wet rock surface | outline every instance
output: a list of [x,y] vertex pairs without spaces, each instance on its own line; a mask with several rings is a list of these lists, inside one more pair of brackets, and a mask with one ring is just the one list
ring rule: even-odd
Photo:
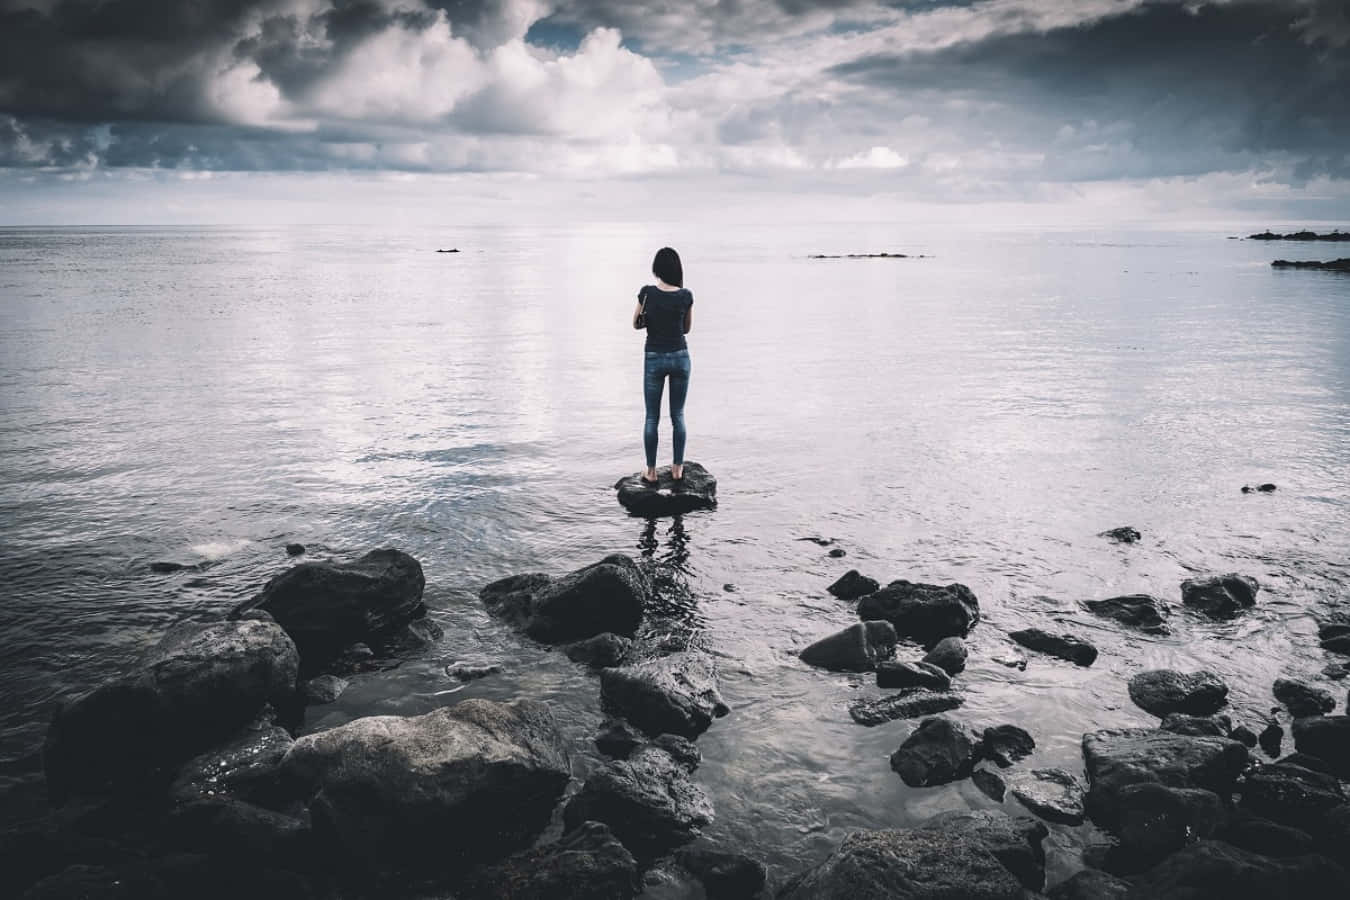
[[170,797],[177,803],[227,796],[264,804],[277,801],[283,794],[280,778],[281,763],[293,743],[291,735],[267,717],[248,725],[230,741],[189,760],[178,771],[170,787]]
[[1350,888],[1344,869],[1330,860],[1314,855],[1283,859],[1261,856],[1217,840],[1201,840],[1178,851],[1153,868],[1133,879],[1135,887],[1130,896],[1163,900],[1192,900],[1203,897],[1227,898],[1231,897],[1254,898],[1280,897],[1319,900],[1343,897]]
[[878,687],[889,689],[898,688],[921,687],[937,691],[947,691],[952,685],[951,676],[941,668],[926,662],[910,662],[882,661],[876,665],[876,683]]
[[1132,594],[1103,599],[1087,600],[1084,605],[1089,611],[1101,617],[1111,619],[1123,625],[1151,634],[1167,634],[1171,632],[1166,622],[1166,604],[1158,598],[1144,594]]
[[1082,746],[1089,784],[1087,810],[1094,821],[1110,829],[1121,819],[1123,793],[1134,784],[1156,784],[1176,788],[1206,790],[1223,797],[1231,796],[1237,778],[1247,764],[1247,750],[1241,743],[1224,738],[1187,736],[1149,729],[1121,729],[1092,732],[1084,735]]
[[965,778],[970,774],[975,758],[975,746],[965,728],[947,717],[939,716],[924,720],[890,757],[891,768],[911,787],[930,787]]
[[1070,825],[1080,825],[1085,819],[1085,796],[1083,788],[1075,777],[1061,768],[1032,769],[1018,774],[1010,781],[1009,790],[1025,807],[1038,816],[1048,821]]
[[854,600],[875,592],[882,586],[874,579],[863,575],[855,569],[848,572],[833,583],[827,588],[828,592],[837,597],[844,600]]
[[1333,809],[1347,802],[1347,797],[1336,776],[1312,770],[1289,762],[1278,762],[1273,764],[1261,766],[1248,774],[1241,788],[1241,806],[1243,810],[1255,816],[1283,825],[1315,832],[1321,828],[1325,815]]
[[1329,713],[1335,708],[1335,699],[1330,692],[1299,680],[1280,678],[1274,682],[1272,690],[1276,699],[1288,709],[1294,717],[1303,717]]
[[512,855],[495,865],[476,870],[457,887],[454,896],[460,900],[587,900],[629,900],[637,895],[641,886],[637,861],[603,822],[582,822],[554,843]]
[[1229,737],[1232,729],[1230,719],[1225,715],[1200,716],[1181,713],[1170,713],[1164,716],[1160,726],[1161,730],[1183,735],[1202,736]]
[[303,683],[302,692],[305,702],[312,705],[321,705],[335,702],[347,688],[349,682],[345,679],[335,675],[328,674],[316,676]]
[[1173,712],[1193,715],[1210,715],[1227,704],[1228,687],[1217,676],[1209,672],[1184,673],[1172,670],[1151,670],[1139,673],[1130,679],[1128,688],[1131,699],[1141,708],[1161,718]]
[[1070,635],[1051,633],[1038,628],[1029,628],[1008,633],[1010,638],[1024,647],[1064,659],[1080,666],[1091,666],[1098,654],[1096,647],[1086,641]]
[[953,676],[962,672],[965,668],[968,652],[964,642],[960,637],[951,636],[944,638],[936,643],[923,658],[922,662],[936,666]]
[[615,667],[621,665],[632,655],[635,645],[631,639],[611,632],[605,632],[569,645],[566,650],[567,657],[575,662],[597,668]]
[[1124,900],[1133,887],[1131,883],[1115,876],[1097,869],[1085,869],[1047,890],[1046,895],[1050,900]]
[[1293,733],[1296,749],[1324,761],[1327,769],[1341,778],[1350,779],[1350,717],[1340,716],[1319,716],[1296,719],[1293,724]]
[[962,705],[964,701],[960,694],[949,691],[934,691],[923,688],[911,688],[888,696],[872,700],[857,700],[849,705],[850,717],[859,724],[871,727],[895,720],[930,715],[954,709]]
[[1254,578],[1233,573],[1214,575],[1183,581],[1181,587],[1183,605],[1215,619],[1231,619],[1255,604],[1259,586]]
[[979,604],[974,594],[964,585],[954,583],[944,586],[897,580],[859,600],[858,613],[863,620],[883,619],[892,623],[899,637],[931,645],[948,636],[965,636],[979,620]]
[[985,795],[996,802],[1003,803],[1007,790],[1007,784],[1003,777],[993,770],[986,768],[975,768],[971,774],[971,780]]
[[1029,733],[1018,726],[1008,724],[984,728],[981,741],[981,752],[984,758],[990,759],[1002,767],[1007,768],[1017,761],[1030,755],[1035,750],[1035,741]]
[[693,739],[707,729],[715,718],[726,715],[729,711],[718,690],[716,667],[710,655],[699,651],[684,651],[633,665],[601,670],[601,694],[605,707],[651,735],[670,733]]
[[800,652],[799,658],[809,665],[834,671],[846,671],[859,672],[875,670],[878,662],[894,654],[897,641],[896,633],[892,625],[885,621],[865,621],[853,625],[841,631],[818,640]]
[[683,477],[679,482],[674,479],[668,466],[657,469],[658,485],[644,483],[641,472],[619,479],[614,486],[620,503],[630,514],[640,516],[666,516],[683,514],[697,510],[715,508],[717,504],[717,480],[699,462],[685,461],[683,469]]
[[615,554],[559,578],[537,573],[512,576],[489,584],[481,590],[479,596],[489,610],[521,627],[531,638],[547,643],[579,641],[607,632],[631,637],[643,619],[644,612],[653,599],[653,587],[650,578],[632,558],[621,554]]

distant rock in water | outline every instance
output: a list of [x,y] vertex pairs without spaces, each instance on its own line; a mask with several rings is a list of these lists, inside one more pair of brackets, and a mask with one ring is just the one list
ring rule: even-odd
[[967,586],[957,583],[942,586],[897,580],[860,600],[857,613],[865,620],[884,619],[892,623],[900,637],[931,645],[948,636],[965,636],[979,619],[979,602]]
[[1091,644],[1074,636],[1053,634],[1038,628],[1031,628],[1012,632],[1008,636],[1019,644],[1030,649],[1049,654],[1085,667],[1091,666],[1098,656],[1098,650]]
[[1337,230],[1327,233],[1317,233],[1310,230],[1280,234],[1268,230],[1261,233],[1249,235],[1248,240],[1281,241],[1326,241],[1337,242],[1350,241],[1350,232],[1344,232]]
[[1242,611],[1254,605],[1260,585],[1253,577],[1233,573],[1185,580],[1181,585],[1183,605],[1217,619],[1232,619]]
[[842,558],[847,555],[847,551],[845,549],[836,547],[829,550],[827,555],[832,558]]
[[1350,258],[1341,258],[1336,260],[1326,261],[1303,261],[1275,260],[1270,264],[1275,268],[1287,268],[1324,270],[1350,273]]
[[530,637],[545,643],[559,643],[583,640],[607,632],[628,636],[635,632],[653,598],[652,581],[632,558],[621,554],[613,554],[598,562],[558,578],[539,573],[522,574],[499,580],[482,588],[479,595],[489,611],[519,625]]
[[1217,675],[1206,671],[1184,673],[1172,670],[1152,670],[1139,673],[1129,680],[1128,691],[1131,699],[1141,708],[1161,718],[1175,712],[1201,716],[1213,714],[1227,703],[1228,688]]
[[889,622],[877,620],[861,622],[817,641],[800,652],[799,658],[809,665],[836,671],[864,672],[874,670],[880,660],[890,657],[894,652],[898,638],[893,626]]
[[808,259],[870,259],[883,258],[892,259],[927,258],[921,254],[911,254],[884,252],[877,253],[824,254],[811,254]]
[[1277,490],[1277,486],[1273,483],[1263,483],[1255,486],[1245,485],[1240,489],[1243,494],[1249,494],[1255,492],[1268,493],[1272,493]]
[[649,484],[643,481],[641,472],[620,479],[614,486],[618,494],[619,503],[633,515],[655,517],[681,514],[697,510],[715,508],[717,504],[716,492],[717,480],[698,462],[686,462],[681,480],[675,481],[668,466],[657,470],[658,484]]
[[850,717],[859,724],[870,727],[898,719],[931,715],[957,708],[963,704],[964,698],[959,694],[949,691],[936,691],[924,688],[910,688],[888,696],[871,700],[859,700],[849,704]]
[[1147,633],[1164,635],[1171,632],[1165,623],[1166,607],[1161,599],[1145,594],[1134,594],[1104,599],[1086,601],[1085,605],[1088,610],[1099,616],[1112,619],[1120,623]]
[[874,592],[880,589],[880,584],[874,579],[862,575],[855,569],[846,573],[827,588],[828,592],[837,597],[844,600],[853,600]]
[[288,543],[285,548],[288,555],[291,556],[298,556],[306,553],[306,546],[300,543]]
[[1099,536],[1104,537],[1119,543],[1133,543],[1138,542],[1141,538],[1141,533],[1136,529],[1130,526],[1121,526],[1123,527],[1114,528],[1100,533]]
[[150,571],[157,574],[168,574],[181,571],[195,571],[198,567],[194,565],[180,563],[168,561],[157,561],[149,564]]
[[457,248],[451,248],[449,249],[439,249],[435,252],[440,253],[458,253],[461,251]]

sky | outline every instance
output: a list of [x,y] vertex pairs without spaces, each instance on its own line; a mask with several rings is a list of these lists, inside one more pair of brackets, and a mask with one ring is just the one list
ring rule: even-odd
[[158,224],[223,222],[508,220],[566,214],[602,219],[659,216],[950,221],[1285,223],[1350,222],[1350,0],[487,0],[0,0],[0,224]]

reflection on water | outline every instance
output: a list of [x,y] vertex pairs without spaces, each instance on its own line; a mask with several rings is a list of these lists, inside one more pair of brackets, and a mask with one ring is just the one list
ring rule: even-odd
[[[1210,667],[1230,682],[1234,720],[1255,724],[1269,709],[1276,675],[1322,679],[1312,614],[1342,596],[1350,564],[1350,277],[1270,270],[1268,248],[1215,235],[1046,235],[813,226],[675,233],[632,227],[450,229],[373,235],[361,229],[0,231],[0,579],[9,589],[0,606],[0,789],[29,783],[51,705],[115,672],[173,622],[217,617],[288,563],[286,542],[306,543],[311,558],[351,558],[374,546],[400,546],[422,559],[442,643],[388,671],[358,675],[337,704],[308,710],[308,731],[373,713],[415,714],[470,697],[541,697],[555,705],[583,776],[597,759],[588,739],[601,719],[595,676],[487,616],[475,594],[488,581],[521,571],[565,572],[619,551],[651,559],[663,607],[651,625],[714,651],[733,712],[702,736],[699,778],[717,802],[712,834],[764,858],[779,875],[821,857],[852,828],[907,825],[943,809],[992,803],[969,784],[907,789],[885,763],[912,726],[856,727],[846,714],[849,700],[880,693],[866,677],[809,671],[795,659],[801,646],[855,619],[824,587],[851,567],[880,580],[962,581],[980,597],[984,620],[971,634],[962,722],[1023,724],[1038,740],[1030,765],[1079,769],[1082,731],[1151,721],[1127,699],[1125,680],[1142,666]],[[678,246],[702,311],[690,340],[689,454],[719,478],[719,509],[659,521],[628,518],[608,486],[641,466],[641,339],[626,322],[653,248]],[[1178,603],[1180,580],[1204,570],[1245,572],[1263,584],[1256,611],[1222,624],[1177,613],[1168,637],[1129,634],[1081,610],[1082,599],[1145,591]],[[1047,624],[1091,639],[1102,654],[1089,670],[1031,654],[1025,672],[999,665],[1010,629]],[[1092,830],[1057,827],[1049,849],[1052,882],[1069,871]],[[808,260],[808,254],[882,248],[929,254],[922,260]],[[447,664],[500,665],[502,672],[463,685],[445,673]],[[1127,523],[1144,533],[1138,545],[1112,545],[1097,534]],[[1275,481],[1275,494],[1241,495],[1241,484]],[[161,560],[193,568],[155,574]],[[465,253],[435,255],[450,240]]]

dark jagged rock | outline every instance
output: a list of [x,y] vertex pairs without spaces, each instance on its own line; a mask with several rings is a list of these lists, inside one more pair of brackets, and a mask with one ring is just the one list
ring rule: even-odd
[[654,598],[650,579],[633,559],[621,554],[614,554],[598,562],[556,579],[544,574],[529,574],[513,576],[491,583],[480,591],[480,597],[490,611],[522,627],[530,637],[545,643],[559,643],[582,640],[607,632],[631,637],[642,620],[644,611]]
[[1134,879],[1134,890],[1129,896],[1157,900],[1196,900],[1200,898],[1299,898],[1303,900],[1319,900],[1343,897],[1350,888],[1345,870],[1325,857],[1310,855],[1286,859],[1274,859],[1249,852],[1217,840],[1201,840],[1175,853],[1153,868]]
[[1119,543],[1133,543],[1138,542],[1141,538],[1140,532],[1136,529],[1130,526],[1123,526],[1102,532],[1098,535]]
[[707,729],[714,718],[726,715],[729,710],[718,691],[716,667],[708,653],[685,651],[629,666],[601,669],[601,695],[605,706],[651,735],[670,733],[693,739]]
[[1247,764],[1248,752],[1242,744],[1225,738],[1188,736],[1150,729],[1124,729],[1092,732],[1083,735],[1083,750],[1089,784],[1088,812],[1095,822],[1110,829],[1118,822],[1122,810],[1121,795],[1131,785],[1151,783],[1182,789],[1197,788],[1211,791],[1222,798],[1231,795],[1237,778]]
[[206,752],[186,762],[179,770],[170,788],[170,795],[175,802],[181,803],[227,796],[265,805],[281,796],[280,769],[283,758],[294,742],[289,733],[266,718],[247,726],[230,742]]
[[1230,619],[1254,605],[1259,586],[1254,578],[1232,573],[1185,580],[1181,585],[1183,605],[1216,619]]
[[1254,815],[1288,826],[1311,831],[1317,830],[1326,812],[1348,801],[1336,777],[1286,762],[1261,766],[1249,773],[1242,787],[1241,807]]
[[994,770],[986,768],[975,768],[971,774],[971,781],[987,796],[997,802],[1003,802],[1007,791],[1007,785],[1003,778]]
[[892,695],[872,700],[859,700],[849,704],[850,717],[859,724],[870,727],[898,719],[919,717],[944,712],[961,706],[964,700],[960,695],[950,691],[942,692],[919,688],[911,688]]
[[572,644],[566,650],[567,657],[575,662],[597,668],[615,667],[621,665],[630,656],[634,645],[631,639],[609,632],[605,632]]
[[633,751],[647,743],[647,735],[623,719],[617,718],[608,718],[603,721],[594,738],[595,745],[604,755],[618,759],[626,759]]
[[937,716],[923,721],[890,757],[891,768],[898,773],[906,785],[913,787],[931,787],[962,779],[970,775],[975,759],[975,746],[963,726],[944,716]]
[[571,829],[588,820],[606,823],[640,861],[648,861],[694,839],[702,828],[713,821],[713,808],[707,796],[689,777],[688,773],[667,752],[648,746],[637,751],[628,759],[612,761],[592,773],[564,809],[564,824]]
[[416,717],[380,716],[364,718],[298,739],[283,760],[283,774],[308,794],[317,835],[334,858],[369,872],[392,867],[458,872],[519,850],[544,828],[570,777],[570,764],[560,732],[547,705],[529,699],[503,703],[472,699]]
[[1083,788],[1071,774],[1059,768],[1029,770],[1018,774],[1010,783],[1011,793],[1032,812],[1045,820],[1062,824],[1077,825],[1083,822],[1085,815],[1085,802]]
[[764,886],[767,879],[767,870],[763,863],[744,855],[706,847],[689,847],[679,851],[675,856],[679,864],[699,878],[704,887],[708,900],[744,900],[757,896]]
[[641,888],[637,861],[605,824],[597,822],[584,822],[555,842],[515,854],[494,865],[476,870],[459,885],[454,896],[461,900],[631,900]]
[[950,636],[938,641],[927,654],[923,657],[922,662],[936,666],[944,671],[949,675],[954,676],[964,671],[967,658],[967,650],[964,642],[960,637]]
[[1326,233],[1318,233],[1307,229],[1300,231],[1281,234],[1272,232],[1268,230],[1261,233],[1249,235],[1248,240],[1277,241],[1350,241],[1350,232],[1342,232],[1338,230]]
[[1287,708],[1294,717],[1303,717],[1330,713],[1335,707],[1335,700],[1330,692],[1298,680],[1279,678],[1273,683],[1273,693],[1275,698]]
[[1086,601],[1085,605],[1087,609],[1097,615],[1115,620],[1119,623],[1146,633],[1157,634],[1167,634],[1171,632],[1166,623],[1166,606],[1160,599],[1144,594],[1133,594],[1097,600]]
[[50,725],[42,753],[48,786],[54,799],[117,782],[139,779],[162,767],[175,765],[227,738],[255,719],[268,703],[281,709],[294,704],[299,659],[293,642],[277,624],[253,620],[180,625],[171,629],[131,672],[104,684],[60,708]]
[[1280,858],[1298,856],[1314,852],[1316,848],[1313,838],[1304,831],[1254,816],[1242,815],[1233,820],[1217,837],[1237,847],[1263,856]]
[[1262,750],[1271,757],[1278,757],[1281,751],[1282,742],[1284,735],[1284,728],[1275,722],[1269,722],[1258,736],[1258,742]]
[[1350,273],[1350,258],[1341,258],[1329,261],[1314,261],[1308,260],[1292,261],[1280,259],[1271,262],[1273,268],[1315,269]]
[[305,672],[317,672],[345,648],[356,642],[379,642],[426,613],[422,600],[425,580],[421,566],[415,558],[394,548],[371,551],[352,563],[302,562],[271,578],[258,595],[234,608],[232,618],[242,618],[253,609],[267,611],[295,641]]
[[1048,900],[1124,900],[1133,886],[1129,882],[1097,869],[1083,869],[1068,879],[1050,888],[1047,892]]
[[1324,760],[1332,771],[1340,777],[1350,780],[1350,717],[1340,716],[1318,716],[1296,719],[1293,724],[1293,737],[1298,751]]
[[285,548],[288,555],[291,556],[299,556],[306,553],[306,546],[300,543],[288,543]]
[[984,757],[993,761],[1001,767],[1007,768],[1017,761],[1031,754],[1036,746],[1031,734],[1016,725],[1006,724],[984,728],[981,743],[981,752]]
[[1136,674],[1129,682],[1129,694],[1134,703],[1143,709],[1159,717],[1175,712],[1197,715],[1210,715],[1227,704],[1228,688],[1215,674],[1205,671],[1186,673],[1169,670],[1151,670]]
[[651,745],[665,752],[690,774],[696,771],[702,761],[701,753],[694,742],[682,736],[671,734],[661,734],[651,741]]
[[703,466],[695,462],[685,462],[682,480],[677,481],[672,477],[670,467],[663,467],[657,470],[658,484],[652,485],[642,481],[642,472],[627,476],[614,483],[619,502],[631,515],[651,517],[677,515],[703,509],[711,509],[717,506],[717,481]]
[[306,681],[301,688],[306,703],[313,705],[321,705],[335,702],[348,687],[349,681],[338,676],[329,674],[317,676]]
[[1091,666],[1097,657],[1098,651],[1092,644],[1071,635],[1052,634],[1037,627],[1011,632],[1008,637],[1024,647],[1061,658],[1080,666]]
[[891,656],[894,652],[897,640],[896,632],[891,624],[885,621],[865,621],[853,625],[841,631],[818,640],[800,652],[799,658],[807,664],[834,671],[849,671],[858,672],[874,670],[878,661]]
[[1229,737],[1232,729],[1229,717],[1225,715],[1200,716],[1181,713],[1169,713],[1164,717],[1160,726],[1161,730],[1183,735],[1200,736]]
[[957,583],[942,586],[897,580],[859,600],[858,613],[863,620],[884,619],[891,622],[900,637],[931,645],[948,636],[965,636],[979,619],[979,603],[968,587]]
[[899,662],[891,660],[878,662],[876,670],[876,683],[879,687],[889,689],[915,687],[922,687],[937,691],[945,691],[951,688],[951,677],[942,669],[930,663],[924,662]]
[[844,600],[853,600],[874,592],[880,589],[880,584],[874,579],[862,575],[855,569],[846,573],[826,589],[833,595]]
[[1258,742],[1258,735],[1244,724],[1233,728],[1228,735],[1229,738],[1239,741],[1249,748],[1253,748],[1257,746]]

